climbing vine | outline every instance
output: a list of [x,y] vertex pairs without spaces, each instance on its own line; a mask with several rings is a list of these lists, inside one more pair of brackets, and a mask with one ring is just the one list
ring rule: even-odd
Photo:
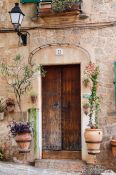
[[100,110],[100,98],[97,94],[98,81],[100,70],[99,72],[99,67],[94,64],[95,63],[90,62],[86,67],[85,70],[85,74],[87,78],[88,78],[91,83],[91,93],[89,98],[88,101],[90,109],[89,118],[89,126],[92,128],[98,128],[98,113]]

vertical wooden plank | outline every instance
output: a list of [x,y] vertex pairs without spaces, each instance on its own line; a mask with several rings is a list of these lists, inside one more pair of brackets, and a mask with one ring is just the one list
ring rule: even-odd
[[49,66],[44,68],[47,72],[45,77],[42,80],[42,115],[43,139],[43,150],[60,150],[61,148],[61,86],[60,88],[61,82],[61,77],[60,79],[61,73],[60,68],[52,66],[53,67]]
[[81,148],[81,117],[80,92],[80,66],[78,65],[70,65],[68,66],[64,66],[62,69],[62,93],[62,115],[62,146],[63,150],[80,150]]

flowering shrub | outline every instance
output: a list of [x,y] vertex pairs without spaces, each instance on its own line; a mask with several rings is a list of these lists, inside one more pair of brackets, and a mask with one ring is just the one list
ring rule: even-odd
[[31,133],[32,131],[32,127],[30,123],[28,122],[16,122],[14,121],[12,122],[7,126],[10,127],[10,134],[11,132],[12,136],[16,136],[17,134],[26,133]]
[[100,71],[99,72],[99,67],[94,64],[95,63],[90,62],[86,67],[85,70],[85,74],[87,77],[91,82],[92,86],[91,90],[91,94],[88,100],[90,108],[89,119],[89,126],[92,128],[98,128],[98,113],[100,110],[100,98],[97,94],[98,79]]

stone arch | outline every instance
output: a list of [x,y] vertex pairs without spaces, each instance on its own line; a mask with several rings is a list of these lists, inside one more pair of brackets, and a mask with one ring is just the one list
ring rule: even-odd
[[[67,63],[67,64],[71,62],[72,64],[77,63],[93,61],[91,59],[91,57],[88,51],[79,45],[67,43],[50,43],[52,44],[48,44],[40,46],[33,50],[30,54],[29,59],[29,63],[34,64],[32,63],[46,64],[63,64]],[[56,51],[54,50],[58,48],[62,48],[64,51],[63,55],[61,56],[56,56],[55,52]],[[60,57],[61,59],[61,60],[59,59]]]

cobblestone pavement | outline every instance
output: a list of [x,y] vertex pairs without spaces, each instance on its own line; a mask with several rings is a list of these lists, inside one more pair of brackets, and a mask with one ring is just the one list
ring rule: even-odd
[[[57,171],[48,169],[44,169],[36,168],[31,166],[19,164],[13,163],[8,163],[0,162],[0,175],[81,175],[83,174],[76,172],[69,172]],[[103,175],[101,174],[106,175],[116,175],[116,173],[110,170],[108,170],[104,171],[103,167],[97,166],[93,168],[91,165],[91,167],[89,166],[86,170],[84,174],[83,175]],[[105,173],[102,173],[103,172]]]
[[80,175],[80,173],[73,173],[73,172],[71,173],[59,171],[56,171],[44,169],[37,168],[26,165],[17,164],[9,163],[4,163],[0,162],[0,175]]

